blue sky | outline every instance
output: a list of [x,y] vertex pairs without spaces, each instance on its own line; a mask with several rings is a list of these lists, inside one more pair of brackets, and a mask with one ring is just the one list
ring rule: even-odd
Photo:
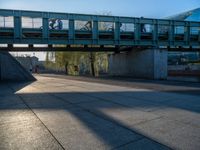
[[[200,0],[0,0],[0,9],[15,9],[30,10],[45,11],[62,12],[73,13],[96,14],[100,14],[109,12],[113,15],[139,17],[161,18],[174,15],[183,12],[200,7]],[[45,60],[45,53],[38,53],[40,52],[34,54],[41,60]],[[32,53],[24,53],[26,54],[33,55],[33,51]]]
[[113,16],[114,15],[125,16],[129,16],[142,17],[140,16],[155,18],[160,18],[173,15],[182,12],[193,9],[199,7],[200,7],[200,0],[0,0],[0,8],[9,9],[15,9],[32,10],[49,11],[62,12],[77,13],[96,14],[100,13],[101,14],[107,12],[111,12]]

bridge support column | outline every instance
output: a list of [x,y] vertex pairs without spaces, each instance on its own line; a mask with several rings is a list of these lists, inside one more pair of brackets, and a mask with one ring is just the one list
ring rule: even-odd
[[0,81],[33,81],[36,79],[24,68],[23,68],[21,64],[11,55],[7,52],[0,52]]
[[133,49],[132,51],[113,54],[109,56],[109,74],[115,76],[130,76],[138,78],[158,79],[166,79],[167,77],[167,50],[156,49],[136,50]]

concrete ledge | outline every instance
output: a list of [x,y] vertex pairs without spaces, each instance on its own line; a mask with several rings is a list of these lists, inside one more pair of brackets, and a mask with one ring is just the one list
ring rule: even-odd
[[0,81],[33,81],[37,80],[32,76],[32,74],[27,71],[14,57],[7,52],[0,52]]

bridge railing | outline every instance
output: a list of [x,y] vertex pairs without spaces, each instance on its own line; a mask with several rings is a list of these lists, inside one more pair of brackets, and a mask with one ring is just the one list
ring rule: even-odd
[[160,46],[199,46],[200,42],[200,22],[193,22],[181,21],[158,19],[139,18],[95,15],[72,14],[66,13],[39,12],[33,11],[7,10],[0,9],[0,43],[6,43],[11,44],[15,43],[30,44],[70,44],[97,45],[126,45],[131,46],[135,45]]

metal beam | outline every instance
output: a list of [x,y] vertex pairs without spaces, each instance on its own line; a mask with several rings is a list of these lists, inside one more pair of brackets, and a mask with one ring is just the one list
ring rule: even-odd
[[93,51],[93,52],[97,51],[110,52],[118,51],[119,49],[115,47],[11,47],[13,48],[5,47],[0,47],[0,51],[4,51],[17,52],[33,52],[31,51],[37,52],[52,51],[52,52],[57,51],[74,51],[85,52],[89,52]]
[[[0,44],[45,44],[82,45],[102,45],[125,46],[152,46],[156,47],[163,46],[188,46],[188,47],[200,45],[200,34],[195,36],[191,36],[190,29],[193,27],[200,27],[200,22],[194,22],[174,20],[156,19],[145,18],[125,17],[98,15],[79,14],[65,13],[44,12],[38,11],[34,11],[12,10],[0,9],[0,16],[10,16],[14,18],[14,28],[6,27],[0,27]],[[22,28],[22,17],[38,18],[42,18],[42,25],[41,29],[26,29]],[[55,30],[49,29],[49,19],[53,19],[52,18],[64,20],[68,20],[68,29],[64,30]],[[77,31],[75,28],[75,21],[77,20],[88,21],[92,22],[92,27],[91,31]],[[112,22],[114,25],[114,29],[113,33],[108,31],[102,32],[99,31],[99,22]],[[121,23],[129,23],[134,24],[134,31],[130,32],[121,32]],[[158,31],[160,26],[164,26],[169,29],[168,34],[162,35],[164,39],[160,39],[160,34]],[[147,25],[147,24],[152,26],[153,28],[152,34],[144,33],[142,31],[141,26]],[[175,27],[182,27],[185,29],[184,33],[177,36],[175,33]]]

